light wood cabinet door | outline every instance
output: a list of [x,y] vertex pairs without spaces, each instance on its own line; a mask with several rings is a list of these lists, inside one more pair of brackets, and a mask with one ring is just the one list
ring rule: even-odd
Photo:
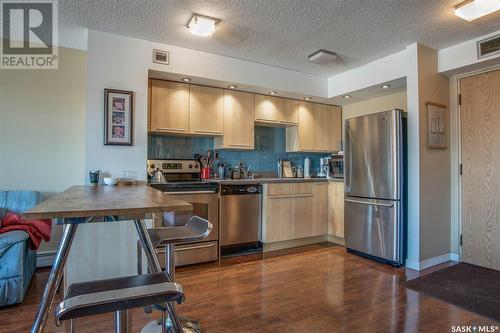
[[313,120],[314,142],[314,150],[320,152],[331,152],[331,141],[329,132],[330,128],[329,118],[329,113],[328,106],[323,104],[314,104],[314,116]]
[[277,123],[278,97],[255,94],[255,122],[273,123]]
[[207,135],[223,135],[223,90],[218,88],[192,85],[190,87],[190,101],[189,105],[190,115],[190,132],[194,134]]
[[254,149],[254,94],[236,91],[224,90],[224,103],[223,136],[215,138],[214,143],[214,147],[218,149],[222,148],[243,150],[250,149]]
[[299,101],[285,98],[278,98],[277,117],[278,122],[287,126],[292,125],[297,125],[299,120]]
[[184,83],[159,80],[150,80],[149,122],[149,130],[154,132],[187,133],[189,130],[189,85]]
[[329,183],[324,183],[320,184],[313,184],[313,207],[312,230],[312,236],[316,236],[323,235],[327,234],[328,230],[328,212],[329,214],[328,205],[328,199]]
[[306,102],[299,102],[299,122],[298,126],[291,126],[286,128],[286,148],[287,152],[297,152],[301,151],[306,152],[310,152],[314,151],[314,104]]
[[278,198],[268,197],[264,198],[263,209],[262,242],[267,243],[289,240],[291,237],[291,230],[290,226],[291,218],[291,202],[289,198],[284,198],[276,197]]
[[341,150],[342,134],[342,111],[341,107],[329,105],[327,107],[327,118],[328,116],[327,123],[329,124],[329,128],[327,130],[327,136],[329,139],[329,151],[337,151]]
[[300,197],[296,197],[290,198],[291,204],[291,238],[294,239],[308,237],[312,237],[312,222],[313,212],[312,208],[313,196],[309,194],[309,196]]
[[328,234],[335,236],[339,238],[344,238],[344,184],[340,182],[330,182],[328,190],[329,209],[328,220],[329,220],[328,227]]

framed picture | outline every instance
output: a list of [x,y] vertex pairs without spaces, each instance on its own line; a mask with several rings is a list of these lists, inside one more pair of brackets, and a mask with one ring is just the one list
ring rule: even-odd
[[435,103],[428,102],[426,103],[427,111],[427,126],[428,148],[431,149],[447,149],[448,147],[447,132],[448,134],[447,123],[447,107],[443,105]]
[[104,106],[105,110],[104,127],[104,145],[122,145],[129,146],[133,145],[133,112],[134,104],[132,91],[128,91],[109,89],[104,89]]

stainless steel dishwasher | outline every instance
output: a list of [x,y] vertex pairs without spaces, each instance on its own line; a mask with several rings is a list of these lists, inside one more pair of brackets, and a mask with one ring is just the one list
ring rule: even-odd
[[259,241],[261,229],[261,200],[262,186],[257,184],[246,184],[244,185],[221,185],[220,216],[220,228],[221,232],[220,237],[222,255],[232,254],[245,251],[262,249]]

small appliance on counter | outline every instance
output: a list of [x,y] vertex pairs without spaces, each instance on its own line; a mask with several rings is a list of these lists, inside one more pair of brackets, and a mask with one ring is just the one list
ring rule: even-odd
[[340,152],[334,153],[332,154],[330,159],[329,162],[329,170],[328,177],[331,178],[344,178],[344,155],[342,151],[338,151]]
[[324,157],[320,159],[320,167],[319,171],[316,176],[320,178],[324,178],[328,177],[329,173],[329,163],[331,158],[329,157]]

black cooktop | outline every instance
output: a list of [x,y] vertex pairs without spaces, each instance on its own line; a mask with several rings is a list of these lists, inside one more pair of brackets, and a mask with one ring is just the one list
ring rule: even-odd
[[162,184],[151,184],[148,185],[154,188],[163,192],[175,193],[176,192],[191,192],[210,191],[217,194],[218,184],[214,182],[208,182],[196,181],[194,182],[170,182]]

